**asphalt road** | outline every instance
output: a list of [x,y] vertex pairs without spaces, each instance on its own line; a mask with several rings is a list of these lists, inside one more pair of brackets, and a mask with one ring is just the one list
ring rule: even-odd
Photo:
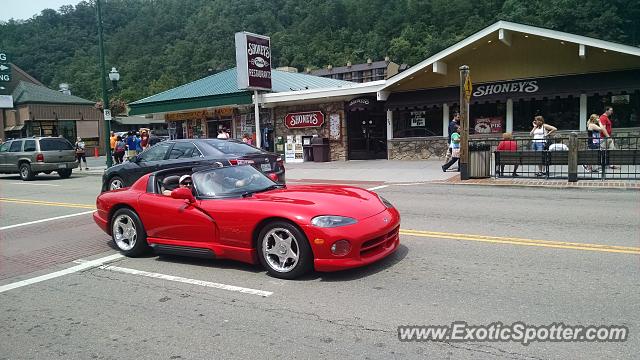
[[[315,273],[295,282],[270,278],[261,268],[228,261],[208,261],[174,257],[116,258],[106,266],[93,266],[89,261],[117,254],[107,237],[93,224],[90,214],[99,186],[99,176],[77,176],[62,181],[53,176],[25,184],[12,176],[0,176],[0,287],[67,269],[86,267],[81,270],[0,293],[0,359],[206,359],[255,358],[435,358],[468,359],[489,358],[526,359],[604,358],[635,359],[640,351],[640,248],[640,192],[596,189],[565,190],[444,185],[389,186],[375,190],[395,204],[402,216],[401,247],[393,256],[365,268],[335,273]],[[537,326],[561,322],[566,324],[626,325],[631,334],[623,343],[573,343],[537,342],[526,346],[513,342],[399,342],[398,325],[447,325],[455,321],[479,324],[523,322]],[[21,226],[25,223],[54,217],[64,218]]]

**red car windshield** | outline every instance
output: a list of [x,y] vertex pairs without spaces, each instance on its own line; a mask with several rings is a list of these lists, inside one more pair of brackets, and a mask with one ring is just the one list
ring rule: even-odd
[[192,178],[198,195],[208,198],[233,197],[251,194],[256,192],[263,191],[274,186],[278,186],[274,182],[252,167],[247,164],[242,166],[236,166],[219,168],[193,173]]

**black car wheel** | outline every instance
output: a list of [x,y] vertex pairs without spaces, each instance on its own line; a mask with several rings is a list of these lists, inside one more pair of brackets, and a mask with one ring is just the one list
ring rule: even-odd
[[114,190],[119,189],[125,187],[123,179],[118,176],[114,176],[110,178],[108,182],[108,190]]
[[112,217],[111,224],[112,234],[112,238],[115,244],[124,255],[130,257],[134,257],[142,255],[150,251],[150,248],[146,240],[146,233],[137,213],[127,208],[123,208],[116,211]]
[[35,174],[31,169],[30,164],[25,162],[21,164],[19,168],[20,176],[23,181],[28,181],[33,180],[34,176],[35,178]]
[[69,178],[70,177],[72,173],[72,169],[65,169],[63,170],[59,170],[58,173],[59,177],[63,179]]
[[259,260],[271,276],[284,279],[294,279],[312,270],[313,260],[312,252],[306,236],[295,226],[290,223],[281,221],[277,221],[269,224],[263,228],[259,235],[257,244]]

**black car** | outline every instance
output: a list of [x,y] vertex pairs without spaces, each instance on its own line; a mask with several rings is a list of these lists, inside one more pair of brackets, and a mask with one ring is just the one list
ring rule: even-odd
[[108,168],[103,175],[102,191],[108,191],[130,186],[138,179],[145,174],[164,169],[188,166],[205,166],[217,162],[221,162],[225,165],[232,165],[249,164],[282,185],[285,181],[285,170],[282,158],[277,154],[265,151],[237,140],[217,139],[182,139],[164,141],[152,146],[124,163]]

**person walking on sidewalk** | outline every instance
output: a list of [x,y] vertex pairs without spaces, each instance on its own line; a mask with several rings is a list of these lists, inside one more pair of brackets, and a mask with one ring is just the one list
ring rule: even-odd
[[75,144],[75,150],[76,158],[79,164],[79,169],[82,170],[82,161],[84,161],[85,166],[85,170],[89,170],[88,166],[87,165],[86,154],[85,143],[79,136]]
[[120,165],[123,161],[124,156],[126,151],[126,145],[121,136],[117,136],[116,142],[115,144],[114,153],[115,163]]
[[126,142],[127,146],[127,158],[129,159],[136,155],[136,139],[135,134],[131,131],[129,131]]
[[451,158],[452,151],[451,144],[451,136],[456,132],[456,128],[459,126],[460,116],[458,112],[455,112],[452,119],[449,124],[448,129],[448,147],[447,152],[445,158],[445,163],[449,161]]
[[115,144],[117,140],[117,136],[115,135],[114,131],[111,131],[110,134],[110,150],[111,152],[110,157],[111,155],[115,163]]
[[459,170],[460,147],[460,128],[459,126],[455,128],[455,132],[451,136],[451,149],[452,151],[450,160],[442,166],[443,173],[450,169],[448,168],[456,162],[458,162],[458,172]]

